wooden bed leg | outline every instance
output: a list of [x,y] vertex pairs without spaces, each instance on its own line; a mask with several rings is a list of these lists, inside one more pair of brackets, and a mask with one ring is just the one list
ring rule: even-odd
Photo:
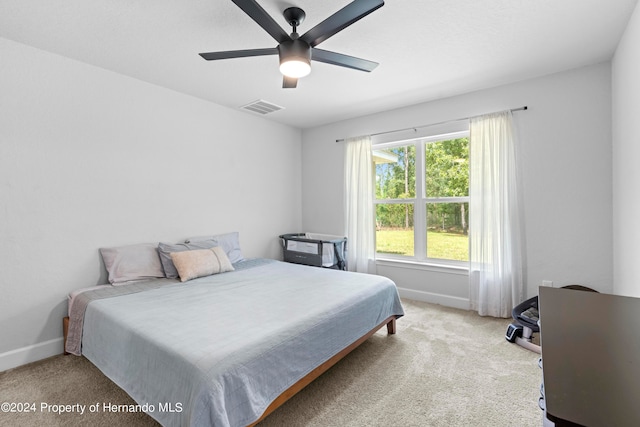
[[63,332],[64,342],[63,340],[64,346],[64,350],[63,354],[66,355],[71,354],[67,352],[66,351],[66,344],[68,332],[69,324],[69,318],[68,316],[63,318]]
[[394,316],[387,324],[387,328],[388,334],[395,334],[396,332],[396,319]]

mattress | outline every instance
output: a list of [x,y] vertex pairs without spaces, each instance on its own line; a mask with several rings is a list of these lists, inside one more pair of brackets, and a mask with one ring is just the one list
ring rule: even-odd
[[391,316],[403,316],[403,311],[394,282],[384,277],[297,265],[271,260],[249,260],[235,265],[236,271],[193,280],[185,283],[169,282],[155,285],[146,290],[89,301],[86,307],[82,330],[82,354],[131,396],[151,416],[165,426],[244,426],[255,422],[274,399],[307,374]]

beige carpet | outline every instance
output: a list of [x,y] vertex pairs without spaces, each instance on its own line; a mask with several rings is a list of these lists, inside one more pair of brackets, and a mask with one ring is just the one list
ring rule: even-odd
[[[480,317],[473,313],[415,301],[403,300],[406,316],[397,321],[397,335],[388,336],[384,328],[339,363],[263,421],[260,427],[291,426],[514,426],[540,426],[542,414],[537,404],[541,376],[537,355],[505,341],[504,336],[509,320]],[[127,395],[84,358],[72,356],[58,356],[0,373],[0,402],[36,403],[36,413],[0,413],[0,426],[152,426],[158,424],[145,414],[106,413],[58,415],[41,411],[41,403],[58,404],[135,404]]]

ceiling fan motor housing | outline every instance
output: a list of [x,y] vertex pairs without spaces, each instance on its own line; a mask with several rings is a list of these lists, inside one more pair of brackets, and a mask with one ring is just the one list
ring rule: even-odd
[[284,41],[278,45],[278,49],[280,61],[296,59],[306,62],[310,62],[311,58],[311,48],[309,44],[299,39]]
[[278,50],[280,62],[280,68],[282,73],[290,77],[302,77],[308,74],[310,70],[311,54],[312,56],[310,44],[297,38],[292,40],[284,41],[278,45]]

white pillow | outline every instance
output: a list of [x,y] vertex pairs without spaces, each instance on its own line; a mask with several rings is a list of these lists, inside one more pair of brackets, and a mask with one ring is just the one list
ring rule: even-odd
[[146,243],[139,244],[99,249],[107,271],[109,282],[115,285],[135,280],[164,277],[164,271],[161,264],[157,249],[157,243]]
[[209,249],[202,249],[176,252],[172,252],[170,255],[182,282],[197,278],[235,270],[224,251],[221,247],[214,247]]

